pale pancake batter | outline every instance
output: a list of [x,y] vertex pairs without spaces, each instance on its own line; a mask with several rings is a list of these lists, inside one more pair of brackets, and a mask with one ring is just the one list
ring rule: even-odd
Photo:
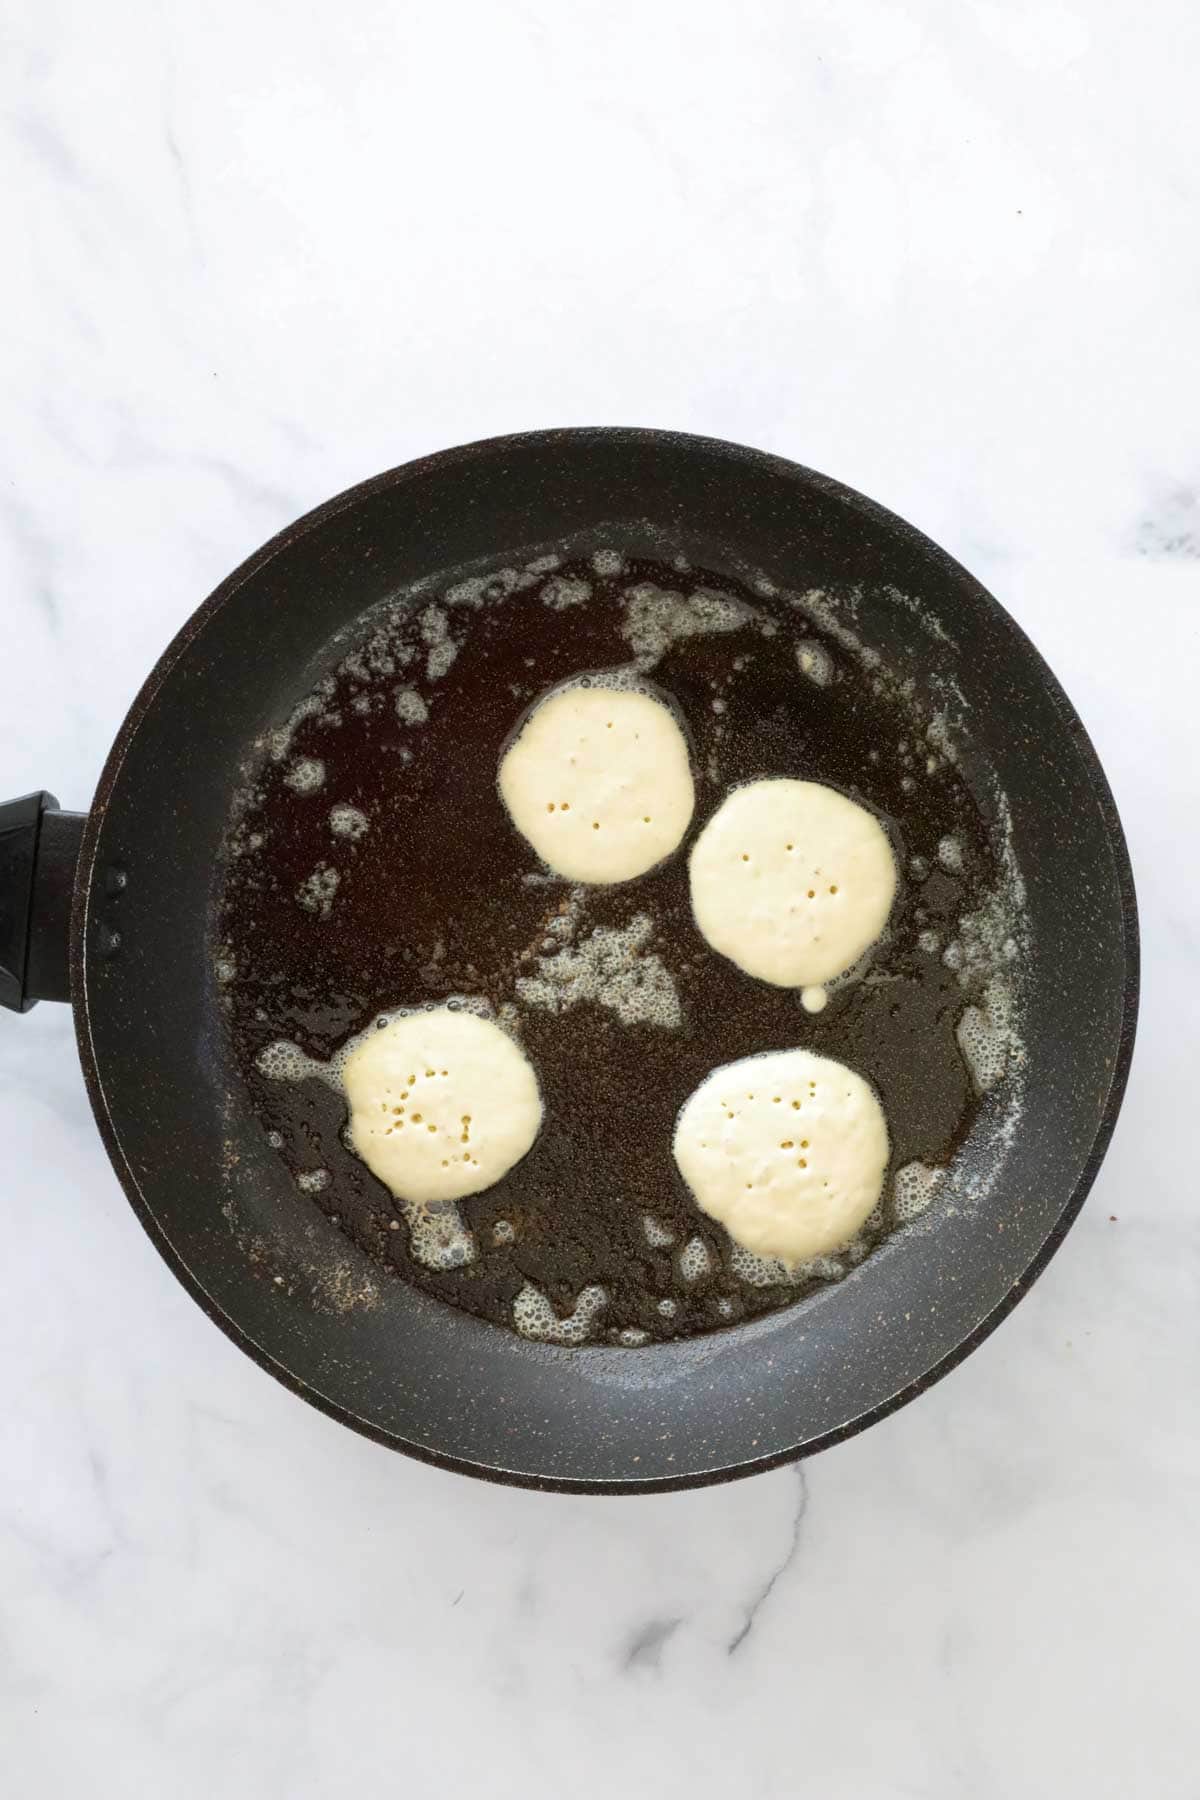
[[872,1087],[846,1066],[799,1048],[741,1059],[712,1071],[684,1104],[677,1121],[673,1147],[676,1162],[699,1207],[723,1225],[733,1240],[754,1254],[793,1266],[844,1247],[853,1239],[879,1200],[889,1155],[888,1129]]
[[469,1011],[440,1008],[403,1015],[364,1035],[346,1058],[341,1074],[350,1109],[350,1138],[355,1151],[378,1178],[401,1200],[420,1203],[454,1200],[490,1187],[527,1153],[536,1138],[543,1117],[536,1074],[519,1048],[499,1026]]
[[650,870],[679,845],[693,814],[694,790],[686,742],[670,708],[639,688],[577,684],[553,691],[535,707],[501,761],[498,788],[515,825],[549,867],[572,881],[592,884],[623,882]]
[[803,987],[806,1007],[815,1011],[825,1002],[821,984],[847,971],[880,936],[890,912],[897,885],[896,865],[887,836],[875,816],[831,787],[813,782],[779,778],[756,781],[731,792],[695,842],[689,861],[692,907],[699,930],[711,946],[749,974],[779,987]]

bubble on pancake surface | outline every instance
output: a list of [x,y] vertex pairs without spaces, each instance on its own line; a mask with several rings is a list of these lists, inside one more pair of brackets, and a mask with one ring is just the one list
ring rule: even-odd
[[616,1334],[616,1342],[626,1347],[640,1347],[648,1341],[649,1335],[644,1329],[637,1327],[626,1327],[619,1330]]
[[344,838],[354,842],[362,838],[369,829],[369,820],[361,810],[349,804],[339,803],[331,809],[329,817],[330,829],[334,836]]
[[671,705],[628,670],[579,675],[541,695],[521,720],[499,763],[499,793],[515,827],[549,868],[575,882],[596,885],[626,882],[656,866],[676,849],[690,823],[695,799],[687,743]]
[[675,1232],[653,1214],[647,1212],[642,1215],[643,1232],[647,1243],[653,1248],[663,1249],[671,1246],[675,1240]]
[[[537,975],[517,978],[515,991],[523,1004],[554,1013],[563,1012],[586,1001],[615,1013],[622,1025],[646,1024],[666,1030],[679,1029],[683,1014],[674,980],[659,956],[646,948],[654,933],[654,923],[648,914],[638,914],[624,927],[597,927],[577,945],[566,944],[537,959]],[[553,932],[556,921],[546,929]]]
[[606,548],[601,548],[594,551],[591,557],[591,565],[596,574],[604,579],[620,576],[624,571],[626,566],[624,556],[617,550]]
[[299,1173],[296,1177],[297,1184],[303,1191],[313,1193],[322,1191],[329,1185],[331,1178],[329,1170],[323,1167]]
[[565,1345],[580,1345],[590,1336],[595,1322],[608,1303],[608,1290],[597,1284],[590,1284],[579,1293],[572,1311],[565,1316],[560,1316],[546,1295],[531,1283],[526,1282],[513,1302],[513,1324],[520,1334],[534,1340]]
[[305,795],[316,792],[325,784],[326,770],[324,760],[306,756],[296,758],[290,763],[283,777],[285,784],[298,794]]

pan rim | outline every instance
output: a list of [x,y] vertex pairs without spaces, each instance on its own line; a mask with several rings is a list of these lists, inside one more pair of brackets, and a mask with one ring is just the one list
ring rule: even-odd
[[[796,1462],[849,1438],[913,1400],[951,1372],[997,1328],[1048,1265],[1082,1208],[1108,1148],[1125,1093],[1134,1048],[1140,988],[1140,939],[1133,872],[1116,802],[1089,733],[1057,678],[1019,623],[956,559],[906,520],[840,481],[773,453],[703,435],[635,426],[590,426],[543,429],[476,440],[404,463],[344,490],[285,527],[228,575],[177,631],[138,690],[104,763],[88,815],[76,875],[71,924],[70,973],[76,1036],[89,1099],[113,1169],[135,1213],[172,1272],[207,1315],[248,1356],[298,1397],[357,1433],[427,1464],[506,1485],[538,1491],[616,1495],[679,1491],[727,1482]],[[267,564],[337,515],[371,496],[473,459],[559,443],[584,443],[598,439],[688,448],[777,473],[835,497],[844,505],[901,539],[918,542],[923,553],[1015,635],[1074,742],[1099,812],[1119,890],[1124,971],[1119,1034],[1107,1091],[1081,1171],[1049,1231],[1017,1280],[975,1326],[925,1372],[841,1424],[793,1446],[718,1467],[640,1480],[541,1475],[459,1457],[372,1425],[303,1380],[257,1343],[216,1301],[168,1241],[120,1145],[92,1037],[87,978],[87,926],[100,833],[129,751],[164,682],[213,617]]]

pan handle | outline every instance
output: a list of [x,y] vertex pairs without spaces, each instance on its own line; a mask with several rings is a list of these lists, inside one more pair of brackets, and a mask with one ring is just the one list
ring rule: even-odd
[[69,1000],[69,939],[73,887],[86,815],[61,811],[53,795],[40,791],[0,805],[0,1006],[19,1012],[27,1011],[38,999]]

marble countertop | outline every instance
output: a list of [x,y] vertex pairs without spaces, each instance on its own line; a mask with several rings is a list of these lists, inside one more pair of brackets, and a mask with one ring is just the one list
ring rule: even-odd
[[1200,1598],[1195,1069],[1200,1055],[1196,683],[1200,662],[1198,13],[1180,0],[1143,9],[1011,0],[813,0],[317,4],[63,1],[8,9],[0,151],[2,470],[0,784],[9,795],[45,785],[83,809],[127,704],[166,641],[218,579],[286,521],[355,480],[434,447],[534,425],[621,422],[685,428],[754,443],[838,475],[919,524],[989,584],[1047,655],[1093,733],[1124,816],[1139,882],[1146,959],[1141,1034],[1125,1111],[1092,1198],[1048,1272],[1003,1328],[929,1396],[806,1466],[695,1494],[611,1501],[504,1491],[405,1462],[301,1405],[234,1350],[169,1276],[117,1188],[88,1110],[66,1008],[0,1016],[0,1131],[5,1163],[0,1274],[0,1723],[6,1792],[310,1800],[355,1793],[624,1796],[936,1800],[1195,1799],[1194,1652]]

